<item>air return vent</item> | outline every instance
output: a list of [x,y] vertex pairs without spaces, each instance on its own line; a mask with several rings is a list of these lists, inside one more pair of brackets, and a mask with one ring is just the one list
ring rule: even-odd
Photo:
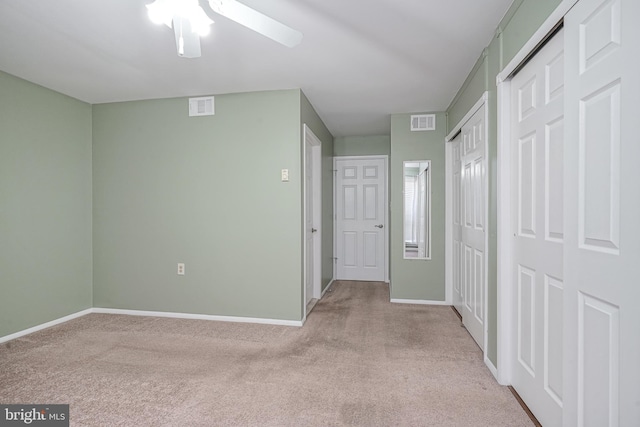
[[428,131],[435,130],[436,126],[436,119],[435,114],[424,114],[420,115],[411,115],[411,131]]
[[203,116],[214,115],[214,97],[212,96],[207,97],[189,98],[189,116]]

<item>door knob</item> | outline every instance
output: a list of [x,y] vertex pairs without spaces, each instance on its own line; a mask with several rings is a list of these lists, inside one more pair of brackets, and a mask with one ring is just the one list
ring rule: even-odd
[[377,228],[382,228],[385,226],[383,224],[379,224],[374,226]]
[[313,233],[317,232],[317,229],[313,228],[311,230],[312,234]]

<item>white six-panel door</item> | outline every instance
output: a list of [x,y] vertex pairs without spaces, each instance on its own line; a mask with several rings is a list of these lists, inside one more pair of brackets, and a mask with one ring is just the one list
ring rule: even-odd
[[337,259],[336,280],[386,281],[386,210],[386,161],[382,158],[365,159],[337,158],[335,162],[336,168],[336,255]]
[[580,0],[565,17],[566,57],[566,133],[565,164],[565,318],[565,401],[564,426],[640,426],[640,276],[640,140],[638,128],[640,120],[640,0]]
[[637,308],[640,292],[637,264],[640,260],[640,146],[636,125],[640,111],[640,2],[633,0],[579,0],[564,17],[563,43],[557,35],[511,81],[511,217],[513,240],[508,246],[512,249],[513,323],[513,359],[510,364],[513,384],[543,425],[586,426],[640,426],[640,312]]
[[514,317],[512,321],[513,341],[517,346],[512,354],[512,384],[541,423],[545,426],[559,426],[562,422],[563,390],[562,376],[563,362],[563,244],[564,238],[563,211],[564,55],[563,35],[562,30],[550,40],[511,81],[511,174],[512,276]]
[[[454,238],[454,265],[459,268],[458,274],[459,294],[461,298],[463,323],[479,346],[484,350],[484,337],[486,286],[486,242],[485,238],[486,228],[486,143],[485,108],[484,103],[461,128],[462,139],[459,145],[454,145],[454,167],[460,167],[454,173],[454,197],[460,197],[454,204],[454,212],[459,215],[458,224],[454,218],[454,233],[459,230],[459,242]],[[454,295],[455,291],[456,276],[454,272]]]

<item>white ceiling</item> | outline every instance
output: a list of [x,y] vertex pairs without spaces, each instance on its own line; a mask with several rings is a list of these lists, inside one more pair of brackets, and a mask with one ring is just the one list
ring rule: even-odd
[[389,115],[393,113],[445,111],[485,46],[489,44],[496,28],[513,0],[241,0],[247,5],[302,32],[304,37],[299,47],[286,48],[223,17],[218,17],[210,35],[201,40],[202,57],[195,59],[178,58],[172,29],[149,22],[145,6],[150,0],[0,0],[0,70],[93,104],[120,101],[294,88],[302,88],[334,136],[389,134]]

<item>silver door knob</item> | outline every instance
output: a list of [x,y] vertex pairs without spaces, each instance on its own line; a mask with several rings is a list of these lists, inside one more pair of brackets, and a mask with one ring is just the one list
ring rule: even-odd
[[382,228],[385,226],[383,224],[379,224],[374,226],[377,228]]

